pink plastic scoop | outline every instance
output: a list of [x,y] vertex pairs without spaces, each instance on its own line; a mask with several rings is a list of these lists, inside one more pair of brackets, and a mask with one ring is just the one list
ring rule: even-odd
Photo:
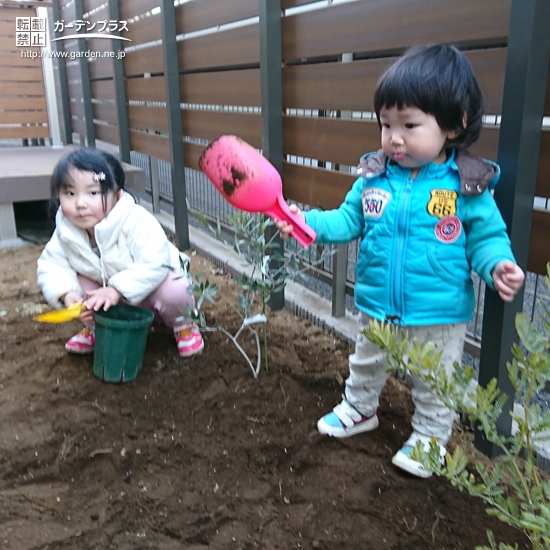
[[229,203],[241,210],[257,213],[264,213],[279,221],[283,220],[293,226],[292,236],[305,247],[313,243],[316,237],[315,233],[305,222],[301,217],[290,210],[282,195],[282,183],[279,173],[269,161],[250,145],[236,136],[230,135],[224,135],[214,141],[209,145],[202,154],[199,160],[199,165],[201,169]]

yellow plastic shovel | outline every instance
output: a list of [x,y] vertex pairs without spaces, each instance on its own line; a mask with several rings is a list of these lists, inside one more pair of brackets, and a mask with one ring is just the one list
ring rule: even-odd
[[33,318],[34,321],[57,324],[62,323],[78,318],[81,312],[85,307],[83,303],[75,303],[70,306],[66,308],[52,311],[44,313],[34,317]]

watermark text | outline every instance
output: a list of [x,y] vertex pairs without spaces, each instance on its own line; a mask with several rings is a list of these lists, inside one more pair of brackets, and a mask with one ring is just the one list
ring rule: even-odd
[[73,60],[83,58],[92,58],[97,59],[101,58],[122,59],[125,57],[126,53],[122,50],[117,52],[113,51],[108,51],[102,52],[89,50],[83,51],[52,51],[45,49],[41,49],[40,51],[32,50],[25,50],[20,50],[21,58],[35,59],[40,58],[63,58]]

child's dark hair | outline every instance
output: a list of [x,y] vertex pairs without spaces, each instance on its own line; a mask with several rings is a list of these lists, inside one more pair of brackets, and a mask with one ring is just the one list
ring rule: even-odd
[[[70,171],[71,167],[81,170],[105,175],[104,179],[99,180],[104,209],[106,208],[107,194],[111,191],[115,193],[122,189],[128,192],[125,188],[125,174],[121,163],[111,154],[107,152],[92,148],[82,148],[74,151],[61,158],[54,170],[51,178],[50,187],[50,213],[54,218],[59,206],[59,197],[60,191],[67,188],[70,183]],[[135,200],[135,194],[131,193]]]
[[440,128],[445,131],[456,131],[457,137],[447,142],[445,147],[467,148],[479,138],[482,123],[483,107],[482,91],[476,76],[467,58],[454,46],[431,44],[409,48],[381,77],[374,92],[374,109],[380,123],[380,112],[383,107],[390,108],[416,107],[427,114],[434,116]]

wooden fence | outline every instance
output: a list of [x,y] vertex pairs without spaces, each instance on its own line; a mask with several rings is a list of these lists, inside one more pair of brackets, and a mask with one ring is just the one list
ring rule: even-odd
[[[375,121],[353,115],[372,111],[372,92],[379,76],[405,48],[415,43],[436,42],[454,43],[465,50],[480,79],[486,99],[486,114],[501,115],[511,0],[425,0],[357,1],[294,14],[291,9],[313,3],[307,0],[282,0],[282,65],[283,151],[286,160],[292,157],[318,160],[315,166],[285,161],[283,166],[284,196],[302,203],[330,208],[338,206],[355,178],[349,171],[329,170],[325,167],[355,166],[361,154],[379,148],[379,129]],[[177,64],[168,69],[179,75],[180,115],[184,139],[182,149],[186,166],[195,168],[205,143],[225,133],[235,133],[260,149],[262,144],[259,0],[194,0],[175,7],[176,31],[185,38],[177,42]],[[120,20],[127,21],[127,29],[119,33],[132,41],[124,59],[102,58],[65,60],[70,101],[71,131],[120,145],[119,113],[123,107],[128,123],[129,149],[171,161],[162,25],[159,0],[120,0],[116,3]],[[527,269],[543,274],[550,255],[550,212],[535,209]],[[61,19],[67,22],[76,20],[78,5],[87,24],[110,20],[110,5],[103,0],[59,0]],[[550,133],[542,132],[536,196],[550,199]],[[486,127],[472,152],[496,161],[499,127]],[[111,51],[113,41],[102,39],[64,41],[65,52],[76,52],[79,48],[97,52]],[[114,68],[119,62],[123,68],[125,104],[117,107]],[[546,98],[545,115],[550,116],[550,93]],[[86,127],[86,107],[94,121]]]
[[[15,8],[0,7],[0,139],[33,139],[49,137],[48,116],[47,112],[42,64],[40,57],[40,47],[22,46],[18,45],[17,33],[20,33],[19,44],[27,44],[27,35],[30,42],[31,32],[31,18],[36,18],[36,9],[32,8],[19,9]],[[17,28],[17,18],[21,18]]]

